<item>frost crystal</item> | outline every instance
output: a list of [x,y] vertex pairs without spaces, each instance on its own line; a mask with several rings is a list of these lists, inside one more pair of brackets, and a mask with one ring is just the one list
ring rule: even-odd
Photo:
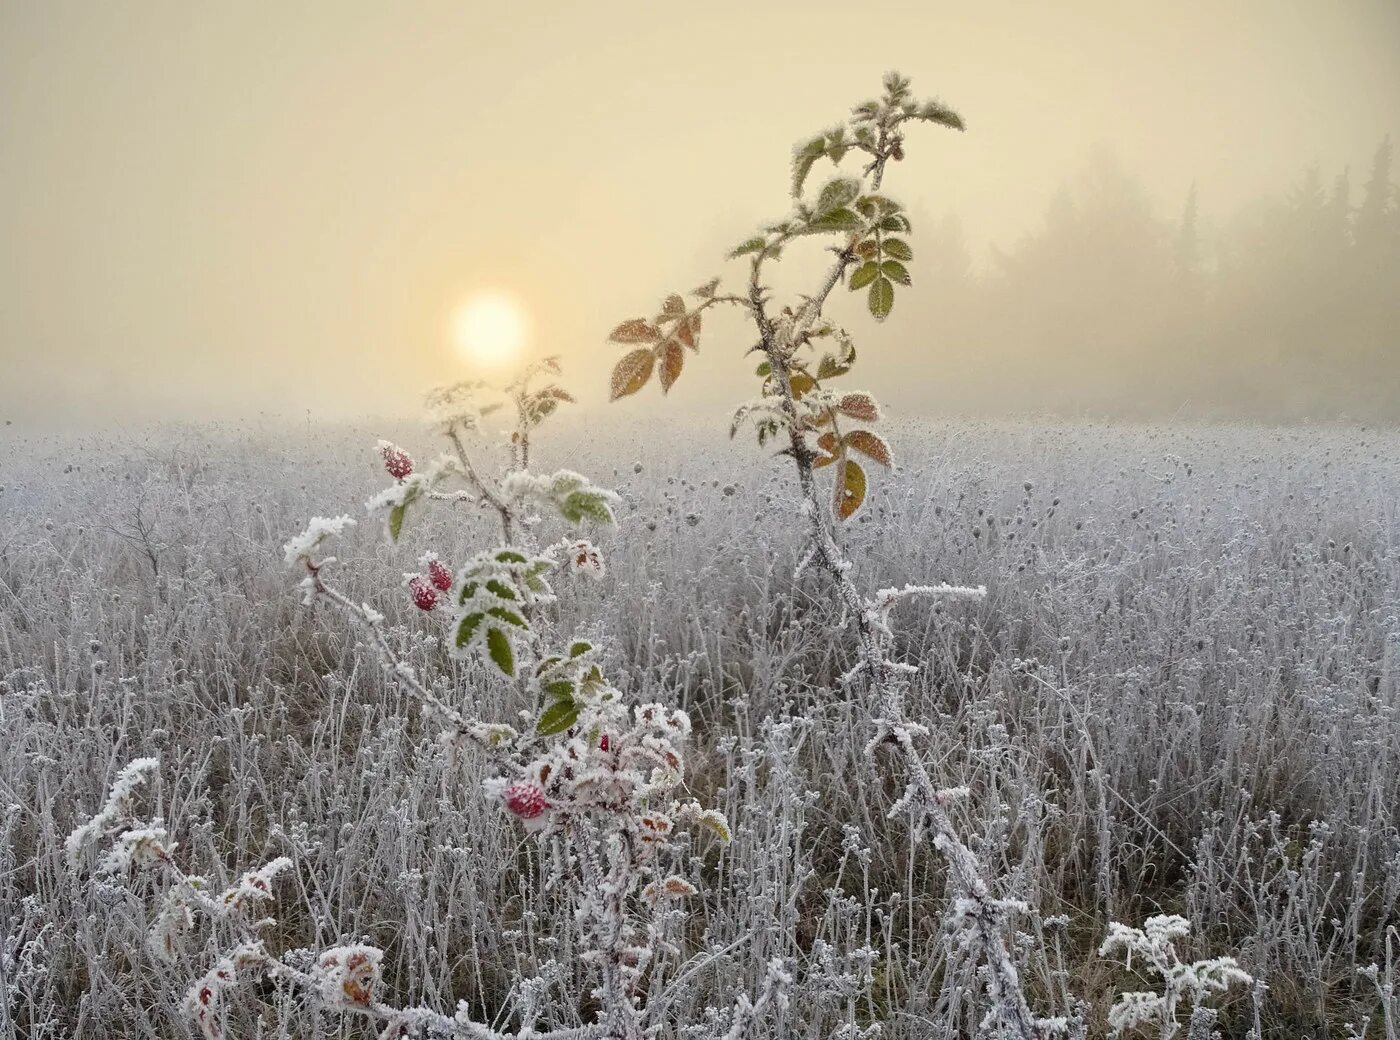
[[288,566],[301,567],[313,561],[313,555],[325,539],[339,536],[346,528],[354,525],[356,521],[347,515],[342,515],[334,518],[312,517],[303,533],[288,541],[284,546],[284,555]]

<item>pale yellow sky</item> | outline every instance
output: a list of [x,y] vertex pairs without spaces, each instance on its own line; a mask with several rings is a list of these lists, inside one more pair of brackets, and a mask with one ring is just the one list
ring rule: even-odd
[[[602,341],[614,321],[650,309],[661,294],[722,272],[719,255],[761,220],[785,212],[788,151],[797,138],[835,122],[894,66],[963,112],[969,132],[919,131],[888,188],[920,214],[958,213],[975,250],[1014,240],[1041,217],[1051,194],[1094,150],[1107,145],[1171,212],[1195,179],[1207,215],[1282,187],[1312,161],[1362,177],[1378,139],[1400,132],[1400,5],[1393,0],[1132,2],[690,3],[72,3],[0,1],[0,417],[52,423],[275,410],[328,416],[409,408],[429,383],[467,374],[448,347],[449,314],[461,298],[490,285],[515,293],[530,313],[536,347],[562,354],[587,407],[601,402],[616,349]],[[746,339],[737,325],[718,322],[674,395],[680,408],[709,408],[752,391],[732,383]],[[917,330],[900,329],[898,314],[868,337],[879,350],[910,350]]]

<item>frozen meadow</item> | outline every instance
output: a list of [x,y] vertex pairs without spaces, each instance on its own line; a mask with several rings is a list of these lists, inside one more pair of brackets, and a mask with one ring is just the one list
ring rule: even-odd
[[[1109,923],[1179,913],[1193,924],[1182,955],[1232,955],[1263,985],[1230,992],[1216,1026],[1228,1036],[1393,1036],[1400,865],[1400,433],[1355,427],[1141,426],[901,422],[888,427],[900,461],[842,536],[870,587],[924,580],[986,585],[985,601],[905,608],[893,618],[899,655],[920,663],[906,711],[931,729],[929,764],[940,786],[973,792],[955,811],[968,843],[1006,894],[1029,904],[1012,940],[1028,993],[1047,1015],[1088,1000],[1094,1036],[1115,993],[1144,987],[1137,974],[1098,954]],[[452,753],[343,616],[302,604],[280,549],[315,513],[342,508],[362,519],[337,545],[341,586],[385,615],[394,647],[415,666],[451,677],[442,694],[485,718],[513,717],[512,687],[446,655],[441,624],[415,607],[402,579],[425,549],[456,559],[480,542],[491,517],[473,508],[428,512],[393,546],[360,507],[382,484],[373,429],[299,427],[275,433],[233,428],[167,428],[144,436],[36,439],[11,429],[0,432],[0,1021],[8,1035],[49,1038],[181,1036],[191,1029],[180,1003],[216,947],[195,948],[166,965],[146,948],[152,913],[131,886],[70,870],[63,842],[99,808],[116,773],[134,758],[160,757],[152,798],[186,864],[221,888],[253,865],[288,856],[269,947],[316,950],[364,941],[384,950],[383,985],[400,1003],[467,1004],[478,1021],[504,1023],[528,1004],[552,1028],[588,1021],[588,969],[535,845],[481,790],[482,764]],[[682,707],[693,721],[686,789],[728,816],[732,841],[693,847],[691,868],[708,883],[671,936],[697,958],[671,993],[662,1036],[702,1036],[736,992],[758,993],[774,957],[794,966],[789,1000],[759,1035],[948,1038],[973,1034],[980,1016],[976,966],[949,928],[944,863],[912,852],[907,826],[885,818],[901,791],[864,753],[873,708],[839,691],[852,643],[811,577],[792,578],[801,532],[786,471],[761,463],[752,444],[677,422],[595,429],[574,415],[540,437],[542,464],[583,470],[622,495],[617,527],[592,536],[609,561],[605,577],[559,600],[557,623],[606,647],[608,673],[630,700]],[[264,1010],[233,1010],[231,1036],[372,1036],[359,1021],[320,1014],[264,983]]]

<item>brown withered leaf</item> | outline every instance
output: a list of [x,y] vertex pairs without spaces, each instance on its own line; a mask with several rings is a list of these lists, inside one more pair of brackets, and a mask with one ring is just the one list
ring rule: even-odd
[[839,465],[834,492],[833,508],[837,517],[844,521],[856,513],[864,502],[866,491],[866,476],[862,466],[848,458],[843,458]]
[[635,393],[646,384],[652,374],[655,359],[651,348],[641,348],[628,353],[622,358],[612,372],[610,401]]
[[869,422],[877,421],[880,417],[879,407],[874,398],[867,393],[861,392],[852,392],[843,395],[839,400],[837,407],[841,413],[858,420]]
[[892,464],[892,453],[888,443],[879,435],[869,430],[856,430],[846,435],[845,442],[851,448],[862,453],[887,467]]
[[652,342],[659,342],[661,338],[660,328],[643,319],[638,318],[625,321],[617,326],[609,335],[609,340],[621,343]]
[[665,345],[659,376],[663,392],[668,392],[670,388],[679,377],[683,368],[684,356],[684,351],[678,343],[673,340]]

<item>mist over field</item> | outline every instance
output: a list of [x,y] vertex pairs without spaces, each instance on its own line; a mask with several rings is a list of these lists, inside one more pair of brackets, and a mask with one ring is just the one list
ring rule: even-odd
[[1400,7],[1387,1],[1192,3],[766,5],[183,4],[10,4],[0,18],[0,1040],[1128,1040],[1393,1040],[1400,1035],[1400,99]]
[[[1384,142],[1400,143],[1400,8],[1387,0],[1186,3],[1140,8],[1099,0],[1068,4],[876,4],[870,31],[853,33],[850,5],[821,2],[727,3],[663,12],[631,2],[530,10],[431,4],[409,16],[374,4],[198,6],[152,1],[121,7],[62,2],[7,5],[0,18],[0,414],[31,426],[272,413],[340,418],[415,412],[424,387],[474,374],[455,349],[451,316],[461,300],[484,288],[511,294],[529,316],[528,353],[563,355],[586,402],[603,401],[611,319],[645,300],[721,272],[723,255],[783,205],[788,154],[799,136],[833,124],[893,66],[960,111],[969,128],[893,168],[920,245],[905,320],[868,332],[869,362],[904,415],[993,414],[1396,419],[1396,301],[1400,296],[1396,165]],[[676,390],[670,406],[712,416],[732,402],[748,334],[725,314],[706,364]],[[792,255],[777,274],[800,285],[819,258]],[[835,299],[842,321],[858,310]]]

